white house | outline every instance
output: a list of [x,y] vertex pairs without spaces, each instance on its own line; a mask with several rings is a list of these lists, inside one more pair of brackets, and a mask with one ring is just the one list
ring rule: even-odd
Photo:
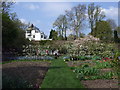
[[32,24],[31,26],[27,28],[25,36],[27,37],[25,38],[28,38],[31,42],[31,40],[38,41],[42,40],[46,40],[46,35],[42,32],[36,27]]

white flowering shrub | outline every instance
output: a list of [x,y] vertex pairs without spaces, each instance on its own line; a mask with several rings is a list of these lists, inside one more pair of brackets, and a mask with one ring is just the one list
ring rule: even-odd
[[77,56],[83,56],[87,55],[96,56],[105,57],[109,57],[113,56],[114,51],[113,53],[114,49],[115,51],[114,47],[114,44],[102,43],[100,41],[86,40],[84,42],[83,40],[81,44],[81,41],[77,41],[76,43],[71,43],[67,44],[67,47],[66,47],[68,51],[68,53],[71,57],[71,55],[74,56],[74,55]]

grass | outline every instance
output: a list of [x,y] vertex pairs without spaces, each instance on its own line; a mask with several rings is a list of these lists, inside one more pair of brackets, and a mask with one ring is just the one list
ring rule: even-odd
[[62,59],[55,59],[57,60],[53,60],[51,64],[50,68],[47,73],[45,78],[44,79],[43,84],[42,82],[41,88],[85,88],[81,85],[80,81],[76,78],[76,76],[72,71]]

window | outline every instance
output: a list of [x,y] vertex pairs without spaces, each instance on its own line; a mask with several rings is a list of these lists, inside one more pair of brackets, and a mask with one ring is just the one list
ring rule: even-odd
[[27,35],[30,36],[31,36],[31,34]]
[[31,30],[27,30],[27,33],[31,33]]
[[36,29],[35,32],[35,33],[39,33]]
[[33,38],[35,38],[35,35],[33,35]]
[[43,35],[41,35],[41,38],[43,38]]

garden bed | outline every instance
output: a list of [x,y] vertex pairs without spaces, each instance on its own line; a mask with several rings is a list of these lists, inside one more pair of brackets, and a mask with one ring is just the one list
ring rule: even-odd
[[40,62],[42,61],[19,61],[20,62],[15,62],[7,63],[2,65],[2,72],[3,84],[3,88],[30,88],[28,87],[33,88],[38,88],[41,84],[44,78],[46,73],[48,70],[50,63],[51,62],[44,61]]
[[83,60],[79,60],[77,61],[68,61],[66,62],[68,65],[73,71],[74,73],[75,71],[76,76],[86,88],[118,88],[118,78],[115,73],[110,64],[107,63],[109,62],[105,62],[103,61],[102,63],[98,63],[102,61],[98,60],[87,60],[81,61]]
[[118,88],[118,84],[117,86],[118,82],[118,80],[108,80],[99,79],[95,80],[82,80],[81,83],[87,88]]

